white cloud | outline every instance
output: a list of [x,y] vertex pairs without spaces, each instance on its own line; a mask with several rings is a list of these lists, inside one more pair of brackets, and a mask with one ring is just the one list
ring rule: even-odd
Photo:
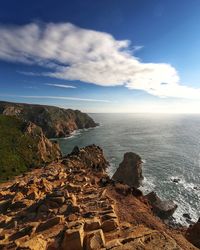
[[46,83],[45,85],[54,87],[65,88],[73,88],[71,89],[77,88],[75,86],[63,84],[56,84]]
[[[116,40],[111,34],[80,28],[69,23],[50,23],[46,24],[32,23],[24,26],[0,26],[0,59],[15,62],[19,62],[29,64],[36,64],[44,67],[49,68],[49,72],[42,73],[43,75],[68,80],[78,80],[103,86],[112,86],[123,85],[131,89],[143,90],[153,95],[163,97],[174,97],[200,99],[200,89],[197,89],[182,85],[178,73],[175,68],[169,64],[163,63],[144,63],[134,56],[134,52],[142,48],[137,46],[131,47],[130,41],[126,40]],[[31,72],[31,75],[36,73]]]
[[111,101],[107,100],[99,99],[83,98],[75,97],[59,96],[43,96],[21,95],[2,95],[0,94],[1,97],[13,97],[29,99],[48,99],[65,100],[77,101],[90,102],[99,102],[108,103]]

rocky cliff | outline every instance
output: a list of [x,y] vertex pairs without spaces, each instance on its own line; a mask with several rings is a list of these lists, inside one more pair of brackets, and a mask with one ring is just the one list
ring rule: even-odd
[[184,236],[185,232],[183,229],[178,231],[168,227],[158,218],[152,212],[151,206],[146,201],[141,192],[136,189],[132,189],[126,185],[110,179],[106,173],[106,169],[108,164],[101,149],[98,146],[93,145],[80,149],[76,147],[71,154],[50,164],[44,168],[35,169],[23,175],[18,177],[14,180],[0,185],[0,249],[4,249],[61,250],[94,250],[98,249],[111,250],[133,250],[137,249],[170,250],[170,249],[177,250],[181,249],[190,250],[197,249],[188,242]]
[[27,104],[16,103],[4,102],[0,102],[0,114],[11,116],[14,116],[24,121],[29,121],[33,123],[42,128],[44,133],[48,138],[59,137],[64,137],[68,135],[75,130],[80,129],[93,127],[97,126],[97,125],[90,116],[78,110],[66,109],[56,107],[52,106],[41,105]]
[[0,181],[5,180],[15,175],[17,175],[33,167],[40,166],[45,163],[50,162],[62,156],[58,144],[51,141],[45,137],[41,128],[34,124],[30,122],[24,122],[14,117],[0,115]]

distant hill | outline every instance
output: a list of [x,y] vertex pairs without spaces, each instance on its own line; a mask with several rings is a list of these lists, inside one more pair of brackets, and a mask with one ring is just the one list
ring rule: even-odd
[[0,101],[0,114],[11,116],[14,116],[24,121],[29,121],[39,126],[43,129],[44,134],[49,138],[62,137],[68,136],[72,132],[75,130],[80,129],[94,127],[98,125],[89,115],[78,110],[66,109],[61,108],[52,106],[42,105],[29,104],[15,103]]
[[2,181],[26,171],[31,168],[36,166],[40,166],[55,159],[60,157],[61,153],[58,144],[52,142],[44,136],[41,128],[34,124],[30,122],[25,122],[20,120],[15,117],[0,115],[0,181]]

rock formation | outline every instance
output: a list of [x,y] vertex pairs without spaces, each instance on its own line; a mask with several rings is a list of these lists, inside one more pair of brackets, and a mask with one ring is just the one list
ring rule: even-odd
[[198,222],[194,224],[195,225],[189,227],[186,233],[186,236],[189,241],[194,245],[199,248],[200,248],[200,217],[198,221]]
[[33,123],[32,122],[28,122],[24,132],[34,139],[36,144],[37,150],[35,153],[35,157],[39,159],[44,162],[49,162],[61,157],[61,153],[59,145],[56,141],[50,141],[44,134],[41,128]]
[[[164,250],[177,250],[181,249],[188,250],[196,250],[184,237],[182,233],[171,230],[160,220],[152,214],[150,205],[146,204],[142,194],[136,197],[130,192],[130,188],[121,184],[115,187],[115,183],[109,180],[106,170],[108,163],[104,157],[103,152],[99,147],[93,145],[83,148],[74,150],[70,155],[51,163],[45,167],[34,169],[21,176],[16,177],[15,179],[9,182],[0,184],[0,249],[53,250],[94,250],[98,249],[105,250],[155,249]],[[102,179],[107,180],[107,185],[102,185]]]
[[178,206],[172,201],[165,200],[161,200],[155,192],[148,193],[145,197],[148,201],[152,207],[153,212],[158,216],[163,219],[166,219],[173,215]]
[[117,181],[120,181],[130,186],[137,188],[140,186],[143,179],[142,172],[142,161],[140,156],[134,153],[130,152],[124,154],[124,158],[122,162],[120,164],[118,168],[112,178],[113,179]]
[[44,133],[48,138],[63,137],[67,136],[75,130],[80,129],[94,127],[98,125],[94,122],[92,118],[86,114],[81,112],[78,110],[65,109],[52,106],[40,105],[28,104],[24,104],[4,102],[0,101],[0,113],[5,115],[14,116],[24,121],[29,121],[33,123],[42,128]]
[[24,122],[14,117],[0,115],[0,136],[1,140],[0,151],[0,181],[5,180],[13,176],[18,175],[27,170],[33,167],[41,166],[58,158],[61,157],[61,152],[58,144],[46,138],[41,128],[34,124],[30,122]]

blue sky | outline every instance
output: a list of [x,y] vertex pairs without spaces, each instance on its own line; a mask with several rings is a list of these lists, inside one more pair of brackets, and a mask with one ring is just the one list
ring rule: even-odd
[[47,104],[70,108],[80,109],[87,112],[175,112],[198,113],[200,102],[200,52],[199,48],[200,40],[200,0],[194,0],[105,0],[97,1],[91,0],[55,1],[51,0],[33,1],[2,0],[0,11],[0,99],[10,101]]

